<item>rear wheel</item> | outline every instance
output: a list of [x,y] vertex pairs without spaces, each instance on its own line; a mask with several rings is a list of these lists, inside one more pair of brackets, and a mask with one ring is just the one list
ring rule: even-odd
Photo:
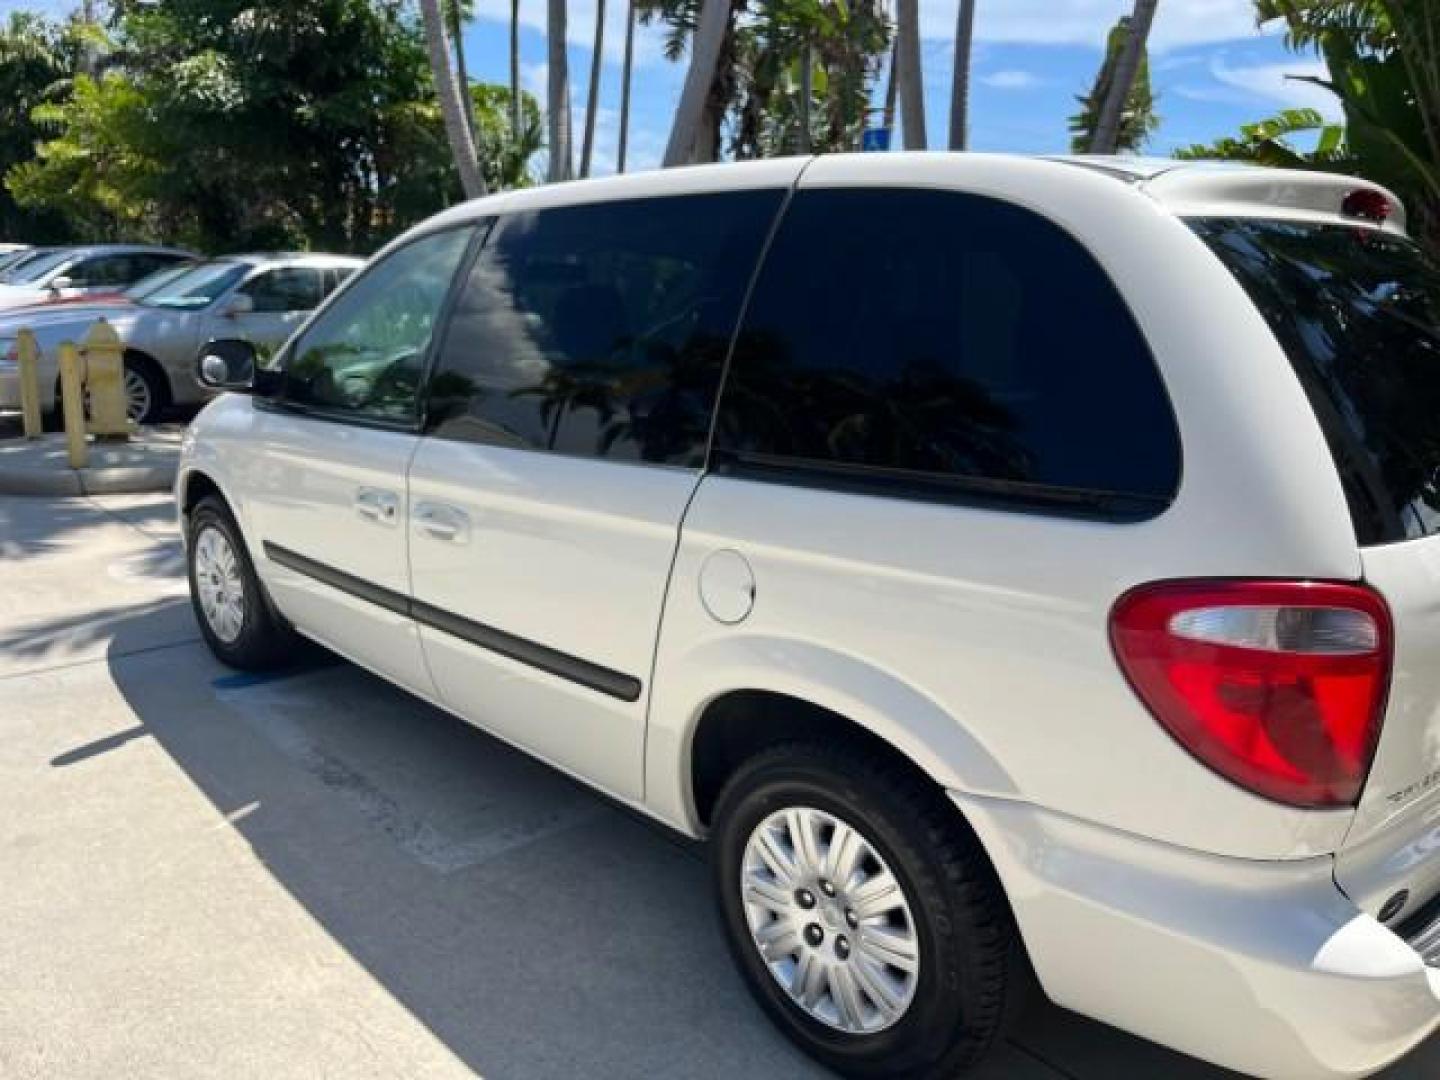
[[232,667],[253,671],[272,670],[294,660],[303,646],[300,638],[274,611],[258,579],[238,527],[225,503],[212,496],[201,500],[188,517],[187,565],[192,604],[206,643],[218,659]]
[[848,746],[796,743],[768,750],[741,767],[724,788],[715,811],[714,870],[721,915],[730,949],[761,1005],[792,1040],[833,1069],[854,1077],[951,1077],[984,1058],[1010,1017],[1024,967],[1007,902],[982,850],[941,794],[909,774]]

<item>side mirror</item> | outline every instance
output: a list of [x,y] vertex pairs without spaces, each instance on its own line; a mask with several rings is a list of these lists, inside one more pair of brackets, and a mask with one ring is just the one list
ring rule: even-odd
[[256,349],[250,342],[234,339],[217,339],[206,343],[198,353],[196,361],[196,380],[204,387],[219,390],[248,391],[254,387],[256,372]]
[[48,287],[50,291],[57,294],[71,288],[75,287],[75,282],[71,277],[63,275],[51,280]]
[[255,309],[255,304],[253,298],[247,294],[237,293],[226,304],[223,313],[225,317],[230,318],[252,313]]

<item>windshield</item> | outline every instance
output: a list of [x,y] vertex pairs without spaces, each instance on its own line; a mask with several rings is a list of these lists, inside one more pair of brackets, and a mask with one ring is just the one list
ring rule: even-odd
[[3,280],[4,273],[9,269],[35,256],[39,253],[32,249],[20,249],[0,254],[0,280]]
[[128,299],[135,301],[157,291],[196,267],[194,262],[183,262],[154,271],[138,280],[123,291],[123,295]]
[[1287,352],[1313,406],[1338,467],[1361,544],[1378,544],[1440,533],[1440,264],[1409,240],[1370,228],[1269,220],[1209,219],[1190,222],[1246,289]]
[[38,254],[34,257],[12,267],[0,280],[9,285],[23,285],[36,283],[47,274],[67,263],[72,257],[68,250]]
[[206,307],[242,278],[250,270],[246,264],[227,261],[217,261],[189,267],[182,273],[136,300],[143,306],[187,310],[194,310]]

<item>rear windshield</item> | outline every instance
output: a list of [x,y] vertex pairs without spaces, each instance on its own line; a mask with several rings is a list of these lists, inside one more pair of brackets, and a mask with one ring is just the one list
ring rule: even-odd
[[1360,544],[1380,544],[1440,533],[1440,265],[1411,241],[1370,228],[1257,219],[1203,219],[1190,223],[1244,286],[1286,350],[1314,408],[1339,470]]

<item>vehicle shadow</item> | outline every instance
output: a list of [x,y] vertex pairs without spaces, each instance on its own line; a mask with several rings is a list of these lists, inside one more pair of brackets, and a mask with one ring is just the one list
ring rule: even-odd
[[[712,912],[703,849],[609,803],[529,757],[329,654],[313,655],[277,676],[254,677],[223,669],[198,643],[144,653],[132,647],[157,635],[156,620],[173,619],[173,600],[110,613],[96,632],[110,635],[110,674],[138,720],[137,726],[58,754],[51,767],[68,768],[146,736],[154,738],[251,846],[264,867],[325,930],[467,1066],[488,1078],[822,1076],[771,1029],[732,970]],[[1219,1080],[1229,1074],[1041,1003],[990,1066],[976,1075],[984,1080],[1053,1078]],[[1435,1076],[1440,1052],[1433,1044],[1385,1076],[1390,1080]]]

